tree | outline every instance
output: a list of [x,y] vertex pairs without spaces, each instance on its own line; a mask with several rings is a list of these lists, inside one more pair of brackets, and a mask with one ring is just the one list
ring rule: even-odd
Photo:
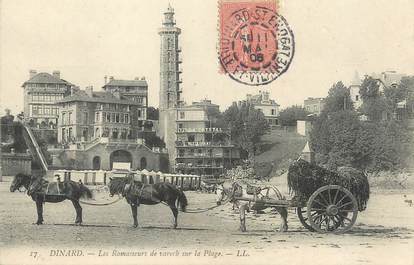
[[393,112],[392,107],[384,96],[381,95],[380,90],[380,81],[369,76],[366,76],[361,85],[360,89],[360,93],[363,103],[360,110],[365,115],[372,121],[378,121],[390,118]]
[[163,140],[157,136],[154,132],[144,132],[145,145],[151,148],[156,147],[158,147],[165,148],[165,144]]
[[270,128],[263,114],[260,110],[256,110],[250,103],[244,103],[237,105],[235,103],[227,109],[218,119],[217,124],[223,124],[223,128],[229,128],[232,139],[242,150],[242,154],[243,158],[253,157],[258,149],[261,137]]
[[327,98],[325,107],[320,116],[314,121],[311,133],[311,146],[314,150],[316,154],[317,162],[335,170],[338,166],[351,166],[369,171],[392,170],[403,168],[407,166],[412,156],[413,144],[413,138],[412,134],[403,123],[393,119],[385,120],[381,118],[384,108],[388,109],[390,106],[389,102],[395,102],[403,98],[406,93],[399,91],[389,92],[389,97],[380,94],[377,80],[367,77],[363,83],[361,90],[361,95],[364,99],[363,109],[370,115],[370,122],[361,122],[358,118],[359,114],[351,108],[343,109],[348,96],[342,85],[335,85],[331,88]]
[[298,120],[302,120],[306,118],[309,114],[304,108],[300,106],[294,105],[295,106],[288,107],[282,110],[279,115],[279,121],[280,125],[285,126],[296,126],[297,119]]
[[328,93],[328,95],[325,100],[324,108],[323,108],[322,112],[329,113],[335,112],[343,110],[353,110],[354,108],[353,103],[350,96],[350,92],[348,88],[343,84],[344,83],[340,81],[334,84],[333,84]]
[[150,120],[159,120],[159,109],[157,108],[152,107],[148,107],[147,110],[147,119]]
[[329,113],[329,115],[325,113],[316,119],[314,126],[311,132],[311,144],[313,149],[317,154],[317,161],[320,163],[325,165],[329,168],[335,169],[340,166],[355,166],[356,162],[356,154],[358,154],[358,146],[355,145],[355,142],[358,137],[360,126],[357,113],[351,110],[342,110],[335,112]]

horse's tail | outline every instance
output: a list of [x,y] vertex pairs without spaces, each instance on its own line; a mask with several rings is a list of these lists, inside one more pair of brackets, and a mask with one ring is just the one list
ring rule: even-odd
[[180,206],[182,211],[185,212],[186,210],[186,206],[187,208],[188,203],[187,199],[183,191],[179,190],[179,195],[177,201],[178,199],[178,206]]
[[91,190],[84,185],[83,184],[79,184],[80,188],[81,197],[88,199],[91,199],[93,196]]

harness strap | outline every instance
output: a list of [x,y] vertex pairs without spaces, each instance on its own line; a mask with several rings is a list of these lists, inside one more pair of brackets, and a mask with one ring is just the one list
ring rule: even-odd
[[140,190],[138,198],[142,198],[142,195],[145,183],[144,185],[144,182]]

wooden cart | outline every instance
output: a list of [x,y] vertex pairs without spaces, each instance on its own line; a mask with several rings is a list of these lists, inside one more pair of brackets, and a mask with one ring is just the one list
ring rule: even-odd
[[261,205],[269,207],[278,207],[295,208],[299,219],[303,226],[310,231],[316,231],[322,233],[334,233],[338,234],[346,232],[352,228],[356,221],[358,213],[358,203],[355,197],[350,191],[343,187],[338,185],[326,185],[316,190],[309,198],[296,200],[295,197],[291,200],[282,200],[273,198],[270,196],[260,196],[253,198],[235,197],[236,200],[252,202]]

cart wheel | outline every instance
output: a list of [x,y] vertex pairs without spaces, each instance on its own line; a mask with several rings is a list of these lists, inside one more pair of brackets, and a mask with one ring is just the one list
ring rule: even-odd
[[312,194],[307,203],[307,220],[314,230],[321,233],[343,233],[351,229],[355,222],[358,214],[358,204],[353,194],[343,187],[336,185],[328,185],[318,189]]
[[308,221],[308,218],[306,212],[308,211],[305,208],[297,207],[297,209],[296,209],[298,217],[303,226],[310,231],[313,232],[315,231],[312,227]]

